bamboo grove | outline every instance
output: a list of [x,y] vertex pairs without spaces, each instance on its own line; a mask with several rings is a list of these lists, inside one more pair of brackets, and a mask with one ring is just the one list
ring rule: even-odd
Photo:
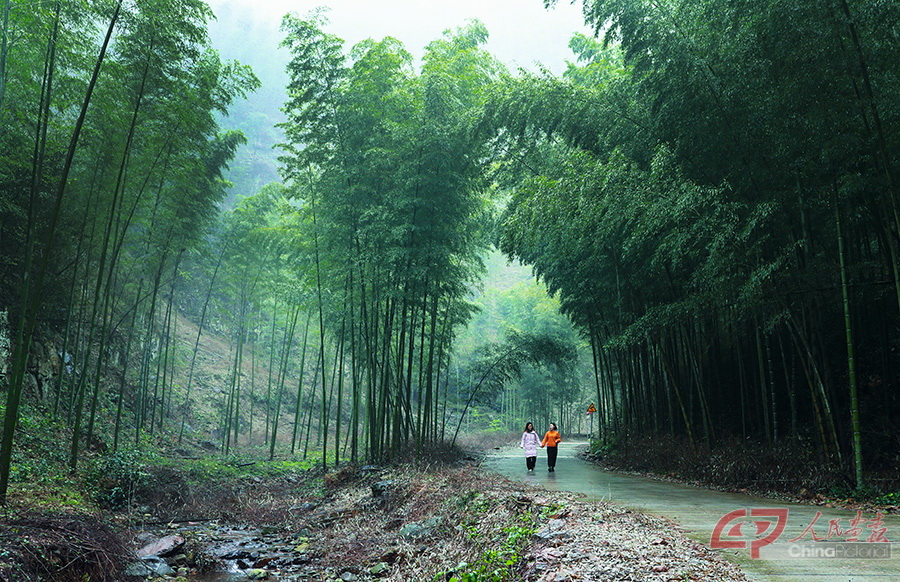
[[507,142],[536,169],[534,177],[517,187],[502,224],[501,245],[506,252],[531,265],[561,298],[563,308],[590,341],[596,370],[596,391],[608,434],[681,434],[694,446],[752,439],[776,444],[792,437],[813,442],[822,462],[842,466],[860,487],[863,468],[896,471],[898,398],[898,218],[896,170],[900,143],[900,62],[896,57],[900,8],[896,3],[838,0],[803,2],[597,0],[585,3],[585,16],[604,39],[575,38],[571,45],[579,57],[563,79],[528,77],[512,80],[489,108],[491,122],[507,129]]
[[[314,455],[323,465],[427,453],[432,444],[455,439],[473,403],[483,403],[518,421],[536,407],[574,425],[588,393],[599,409],[600,437],[606,441],[647,434],[683,438],[694,447],[742,441],[813,443],[821,462],[843,467],[862,486],[864,470],[895,470],[900,293],[897,165],[900,122],[900,60],[896,59],[900,5],[876,0],[823,0],[760,3],[747,0],[585,0],[584,15],[598,37],[573,37],[573,61],[562,76],[509,71],[484,49],[489,32],[474,20],[429,43],[419,64],[397,39],[367,40],[350,47],[329,32],[324,11],[284,17],[282,46],[290,55],[278,157],[282,179],[225,206],[228,166],[245,137],[222,129],[223,114],[260,85],[248,67],[219,59],[206,34],[211,10],[200,0],[114,0],[29,2],[4,0],[0,86],[0,314],[8,313],[12,355],[1,385],[7,396],[0,462],[0,497],[8,487],[16,425],[22,406],[40,406],[74,433],[65,455],[75,468],[86,446],[114,450],[157,436],[176,443],[208,433],[222,455],[254,447],[266,455]],[[534,268],[580,335],[512,310],[508,334],[459,358],[456,341],[475,314],[472,298],[491,246]],[[225,339],[228,360],[212,378],[200,372],[211,336]],[[579,343],[593,373],[578,369]]]
[[[363,443],[370,457],[394,456],[404,446],[439,441],[444,435],[441,389],[455,328],[469,317],[468,289],[480,273],[479,253],[486,245],[487,206],[485,177],[487,139],[474,123],[482,96],[502,67],[480,47],[488,34],[481,24],[473,23],[427,45],[422,72],[415,74],[411,56],[396,40],[368,41],[353,47],[347,64],[340,40],[325,32],[321,14],[308,20],[287,16],[283,25],[291,55],[283,165],[288,192],[299,203],[301,216],[311,231],[313,264],[310,275],[315,298],[321,387],[327,386],[326,333],[336,347],[332,368],[340,369],[335,397],[340,404],[344,375],[352,392],[351,423],[364,423]],[[329,421],[328,402],[322,389],[322,420]],[[333,437],[342,435],[337,423]]]
[[[205,26],[212,13],[203,2],[59,2],[4,2],[0,100],[0,301],[8,317],[12,347],[0,464],[0,493],[4,498],[9,480],[12,443],[26,378],[39,399],[73,429],[68,463],[76,467],[82,443],[94,443],[100,418],[121,420],[124,408],[133,411],[134,423],[127,433],[117,421],[111,441],[139,440],[142,432],[154,433],[173,404],[164,389],[176,360],[168,342],[159,341],[175,324],[173,288],[184,259],[199,248],[226,190],[221,175],[243,136],[218,130],[217,116],[258,83],[252,72],[238,64],[221,62],[209,45]],[[50,328],[58,331],[59,345],[32,340],[49,334]],[[47,349],[46,359],[30,351]]]

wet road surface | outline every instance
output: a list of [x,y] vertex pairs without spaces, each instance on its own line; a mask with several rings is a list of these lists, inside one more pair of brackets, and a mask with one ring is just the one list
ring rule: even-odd
[[[528,487],[583,493],[590,499],[605,500],[639,511],[670,518],[690,537],[708,546],[716,524],[731,512],[737,512],[721,529],[721,540],[735,544],[733,548],[719,550],[728,559],[739,564],[749,578],[763,582],[900,582],[900,516],[884,516],[883,523],[875,523],[876,515],[864,512],[859,523],[851,524],[857,512],[792,503],[744,495],[719,492],[700,488],[610,472],[577,458],[577,451],[587,443],[565,442],[561,444],[555,472],[548,472],[545,451],[539,451],[537,467],[533,473],[526,473],[525,460],[520,448],[502,449],[489,456],[484,464],[485,468]],[[866,542],[880,531],[890,543]],[[765,546],[755,540],[775,535],[775,541]],[[758,546],[759,558],[751,558],[750,543]],[[860,543],[849,544],[844,541],[857,535]],[[784,524],[784,531],[776,536],[778,524]],[[823,540],[813,544],[812,534]],[[755,510],[772,510],[751,514]],[[736,530],[741,520],[746,522]]]

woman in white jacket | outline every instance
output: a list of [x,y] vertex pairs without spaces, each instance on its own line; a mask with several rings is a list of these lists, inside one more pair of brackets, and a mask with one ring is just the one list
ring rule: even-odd
[[524,449],[525,453],[527,470],[532,471],[535,469],[537,453],[537,449],[541,444],[541,439],[535,431],[532,422],[527,422],[521,439],[520,448]]

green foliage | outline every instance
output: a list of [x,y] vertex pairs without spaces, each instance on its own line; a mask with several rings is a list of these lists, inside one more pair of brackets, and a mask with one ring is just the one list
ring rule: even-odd
[[559,301],[547,293],[547,288],[535,280],[529,267],[517,264],[509,264],[500,251],[494,250],[484,259],[488,269],[482,283],[484,290],[475,296],[474,302],[478,309],[464,329],[460,330],[455,349],[457,361],[466,362],[478,346],[489,341],[494,342],[501,341],[507,330],[536,334],[555,334],[561,337],[569,336],[575,342],[575,332],[569,320],[559,312]]
[[483,345],[479,351],[477,360],[470,375],[479,380],[472,391],[480,391],[481,398],[490,397],[502,388],[508,381],[520,377],[526,364],[533,366],[544,366],[551,370],[562,370],[573,365],[577,356],[577,351],[570,338],[549,334],[532,334],[509,330],[503,343]]
[[223,482],[236,480],[249,477],[276,478],[301,474],[305,473],[316,466],[317,461],[313,459],[298,461],[269,461],[245,462],[241,459],[235,458],[220,458],[210,457],[198,459],[184,459],[156,457],[151,464],[155,468],[164,468],[176,470],[180,474],[184,475],[187,482],[192,485],[219,481]]
[[[11,42],[0,105],[0,304],[16,320],[25,302],[48,305],[33,314],[46,322],[69,318],[62,334],[77,369],[49,391],[57,411],[75,408],[74,435],[27,416],[16,431],[26,449],[72,439],[72,465],[78,460],[82,413],[106,418],[120,404],[116,422],[140,432],[166,430],[173,405],[188,419],[192,403],[161,365],[164,352],[179,369],[186,358],[164,343],[174,335],[166,305],[206,313],[205,290],[213,294],[205,327],[228,334],[236,353],[222,409],[195,411],[208,427],[222,427],[227,447],[264,412],[273,456],[282,401],[293,401],[298,428],[312,398],[322,399],[308,422],[325,436],[348,432],[369,446],[371,459],[398,454],[411,439],[437,441],[449,412],[471,414],[495,433],[526,412],[572,410],[587,386],[596,392],[605,455],[620,450],[615,435],[670,433],[708,442],[739,433],[775,443],[799,426],[816,426],[820,457],[835,460],[846,450],[847,393],[837,289],[834,215],[845,217],[851,325],[859,329],[864,441],[880,448],[867,462],[895,469],[898,405],[896,333],[900,292],[897,263],[900,65],[895,52],[899,4],[880,0],[799,3],[708,0],[601,0],[585,3],[585,18],[606,38],[573,37],[574,59],[563,76],[510,74],[486,51],[487,27],[473,20],[428,44],[420,69],[400,41],[368,39],[345,51],[344,41],[328,32],[324,11],[284,17],[284,46],[291,54],[281,160],[285,182],[242,193],[234,209],[217,219],[228,189],[224,171],[246,140],[240,131],[221,131],[220,116],[260,84],[249,67],[219,59],[206,38],[211,9],[201,0],[126,1],[114,23],[107,3],[11,2]],[[124,453],[97,461],[90,478],[103,505],[123,504],[142,480],[140,462]],[[523,282],[473,296],[492,241],[509,257],[531,266],[542,284]],[[12,480],[56,487],[63,476],[58,446],[34,457],[18,454]],[[251,363],[270,350],[266,393],[242,391],[243,349],[252,337]],[[297,363],[292,332],[301,312],[318,340],[308,359]],[[185,471],[194,479],[240,479],[246,474],[232,465],[201,462]],[[46,259],[47,285],[25,294],[30,259]],[[103,375],[125,362],[137,364],[121,375],[120,394],[109,393]],[[261,464],[251,469],[275,476],[305,467]],[[113,43],[100,64],[97,56],[108,25]],[[133,347],[113,363],[111,341]],[[712,464],[709,472],[728,476],[733,463]],[[300,378],[290,399],[284,389],[287,377]],[[76,129],[74,117],[84,103],[87,116]],[[322,379],[302,375],[313,361]],[[478,331],[459,332],[470,321]]]
[[564,510],[565,506],[564,504],[555,503],[550,505],[546,506],[541,509],[541,517],[545,519],[550,519],[560,514]]
[[[84,497],[89,494],[79,490],[80,480],[73,478],[67,463],[66,450],[58,445],[70,438],[70,434],[62,422],[41,410],[26,406],[20,415],[17,432],[17,447],[14,451],[10,475],[10,482],[33,502],[40,505],[81,506],[90,504],[90,500]],[[0,414],[4,408],[0,406]]]
[[[480,257],[487,242],[487,168],[490,136],[477,127],[477,112],[487,88],[502,68],[482,47],[488,35],[482,23],[472,22],[427,45],[422,71],[414,71],[410,55],[396,39],[365,40],[344,54],[342,41],[324,30],[328,21],[318,11],[303,18],[291,16],[284,19],[285,45],[291,52],[289,98],[285,106],[283,171],[290,198],[290,226],[306,244],[295,257],[299,283],[308,289],[319,315],[319,351],[334,349],[334,358],[351,357],[360,367],[353,377],[356,383],[364,376],[372,383],[367,390],[377,405],[366,407],[371,458],[398,453],[398,445],[415,437],[408,427],[422,426],[418,439],[433,441],[440,429],[436,382],[451,353],[455,327],[465,322],[473,311],[465,296],[481,270]],[[332,415],[323,396],[321,421],[326,429]],[[384,374],[385,355],[393,353],[390,373]],[[403,401],[378,395],[398,393]]]
[[500,528],[499,530],[486,533],[474,528],[468,531],[474,542],[494,546],[489,549],[484,550],[474,563],[460,563],[454,571],[440,573],[435,579],[448,580],[452,582],[505,582],[513,579],[517,566],[523,557],[522,552],[527,546],[535,531],[532,520],[527,516],[523,516],[523,521],[527,523]]
[[488,497],[481,494],[476,490],[468,490],[453,499],[452,503],[458,509],[463,509],[469,513],[485,513],[489,511],[492,505],[491,501]]
[[612,433],[602,438],[600,437],[592,439],[589,445],[589,450],[590,454],[602,458],[610,455],[614,455],[618,451],[623,441],[622,437],[617,433]]
[[886,493],[879,495],[875,497],[874,502],[879,505],[896,506],[900,505],[900,491],[893,491],[895,492]]
[[[237,63],[223,63],[210,47],[206,26],[213,13],[201,0],[160,0],[146,3],[13,3],[7,31],[14,39],[2,73],[5,91],[0,104],[0,184],[0,216],[3,244],[0,248],[0,305],[15,315],[10,328],[17,329],[18,317],[47,319],[42,305],[52,305],[53,328],[65,337],[66,348],[51,346],[36,365],[47,382],[60,370],[45,370],[54,350],[65,349],[78,371],[78,382],[52,382],[55,411],[67,406],[72,414],[71,467],[78,463],[82,433],[92,444],[96,419],[110,400],[102,375],[108,366],[108,341],[118,340],[127,320],[145,322],[144,339],[127,345],[145,347],[158,355],[141,368],[141,390],[151,385],[150,374],[169,349],[154,345],[163,288],[173,289],[174,283],[163,282],[163,271],[178,279],[178,264],[184,250],[195,247],[206,235],[227,187],[221,173],[245,138],[238,132],[219,132],[218,119],[233,101],[260,86],[252,71]],[[0,462],[0,498],[6,494],[5,475],[10,463],[8,447],[18,411],[13,404],[4,431],[4,448]],[[113,484],[101,494],[105,503],[120,503],[122,493]],[[32,337],[13,338],[12,352],[26,354]],[[22,376],[17,373],[7,393],[12,404],[21,392]],[[146,422],[154,431],[155,408],[147,418],[136,418],[139,431]],[[124,376],[120,404],[127,409]],[[114,477],[131,487],[125,472]],[[122,418],[116,415],[116,438]],[[135,400],[150,402],[145,393]],[[44,338],[47,347],[57,338]]]
[[851,485],[849,481],[844,481],[832,483],[827,486],[823,492],[826,498],[837,500],[839,502],[847,502],[868,503],[880,506],[888,506],[897,505],[900,500],[900,493],[894,492],[886,493],[878,486],[869,484],[865,484],[861,487],[855,485]]
[[114,454],[101,456],[93,459],[89,466],[85,471],[85,483],[99,506],[106,509],[119,510],[129,507],[133,500],[137,491],[150,485],[150,478],[145,453],[137,450],[121,450]]

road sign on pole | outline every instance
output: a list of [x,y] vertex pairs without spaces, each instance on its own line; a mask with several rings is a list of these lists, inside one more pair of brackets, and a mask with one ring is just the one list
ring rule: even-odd
[[593,434],[593,414],[597,412],[597,411],[593,403],[591,403],[587,409],[587,413],[590,417],[590,436],[594,435]]

